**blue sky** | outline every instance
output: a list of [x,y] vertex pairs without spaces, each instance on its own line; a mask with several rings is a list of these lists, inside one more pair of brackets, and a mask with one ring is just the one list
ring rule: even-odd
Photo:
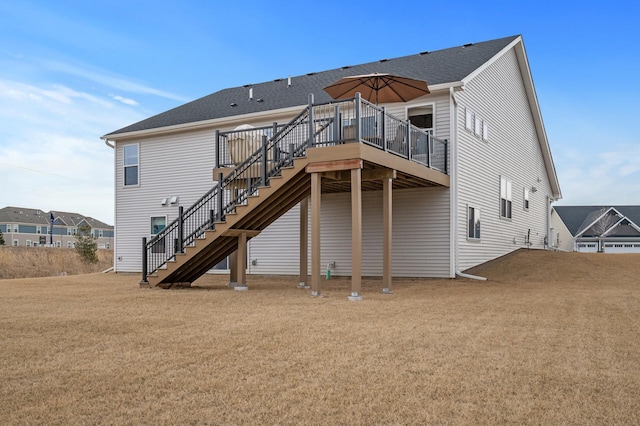
[[333,1],[316,2],[248,1],[225,2],[195,1],[18,1],[0,0],[0,208],[7,205],[64,211],[75,211],[113,224],[113,152],[98,138],[108,132],[224,88],[394,57],[522,33],[564,198],[558,205],[585,204],[640,204],[640,136],[636,127],[640,111],[634,100],[640,99],[640,87],[631,80],[640,74],[640,35],[634,23],[640,8],[635,2],[465,1],[452,2],[376,1],[357,3]]

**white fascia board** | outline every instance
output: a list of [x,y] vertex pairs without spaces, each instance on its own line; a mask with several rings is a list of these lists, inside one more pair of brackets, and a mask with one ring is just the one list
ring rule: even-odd
[[518,60],[523,81],[529,102],[536,131],[541,142],[541,148],[544,161],[553,194],[554,201],[561,199],[562,195],[546,132],[543,121],[532,77],[522,37],[518,36],[510,43],[490,59],[467,76],[462,81],[463,85],[469,82],[491,65],[512,48],[514,49]]
[[608,209],[602,214],[595,219],[586,227],[575,236],[576,238],[581,236],[583,234],[593,226],[606,215],[612,210],[616,211],[620,216],[619,212],[612,207],[611,207]]
[[232,116],[168,126],[137,131],[122,133],[104,135],[100,139],[111,141],[120,141],[130,139],[161,135],[185,131],[199,130],[209,128],[214,128],[231,127],[239,124],[243,124],[250,120],[265,118],[276,119],[290,116],[301,111],[306,105],[297,106],[248,114]]

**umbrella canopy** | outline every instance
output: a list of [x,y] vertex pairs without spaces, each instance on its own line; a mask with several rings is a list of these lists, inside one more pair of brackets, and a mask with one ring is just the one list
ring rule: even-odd
[[382,73],[371,74],[345,77],[324,88],[325,91],[335,99],[341,99],[354,97],[356,92],[360,92],[363,98],[371,102],[380,103],[405,102],[426,94],[430,93],[426,81]]

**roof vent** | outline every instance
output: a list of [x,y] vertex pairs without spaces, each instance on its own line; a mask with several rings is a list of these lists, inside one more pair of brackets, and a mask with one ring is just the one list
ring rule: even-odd
[[473,43],[466,43],[468,44],[464,44],[463,47],[469,47],[473,45]]
[[252,84],[246,84],[242,87],[247,88],[252,86]]
[[422,51],[424,52],[420,52],[419,55],[425,55],[430,54],[430,51]]
[[311,72],[306,74],[308,76],[312,76],[316,74],[315,72]]
[[278,78],[273,80],[275,82],[279,82],[283,80],[282,78]]
[[288,81],[287,85],[289,88],[292,84],[291,76],[288,76]]
[[259,98],[255,101],[259,103],[261,103],[265,101],[261,98]]
[[386,62],[390,59],[382,59],[378,61],[382,63],[385,62]]
[[341,67],[342,70],[351,68],[351,65],[348,65]]
[[238,105],[234,102],[233,102],[229,105],[232,107],[236,107]]

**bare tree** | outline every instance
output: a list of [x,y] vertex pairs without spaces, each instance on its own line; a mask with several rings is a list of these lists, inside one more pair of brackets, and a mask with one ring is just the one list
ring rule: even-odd
[[609,210],[604,207],[598,211],[598,215],[599,219],[592,225],[590,229],[592,230],[594,236],[598,237],[598,251],[604,251],[603,235],[616,221],[616,216],[613,214],[605,214]]

